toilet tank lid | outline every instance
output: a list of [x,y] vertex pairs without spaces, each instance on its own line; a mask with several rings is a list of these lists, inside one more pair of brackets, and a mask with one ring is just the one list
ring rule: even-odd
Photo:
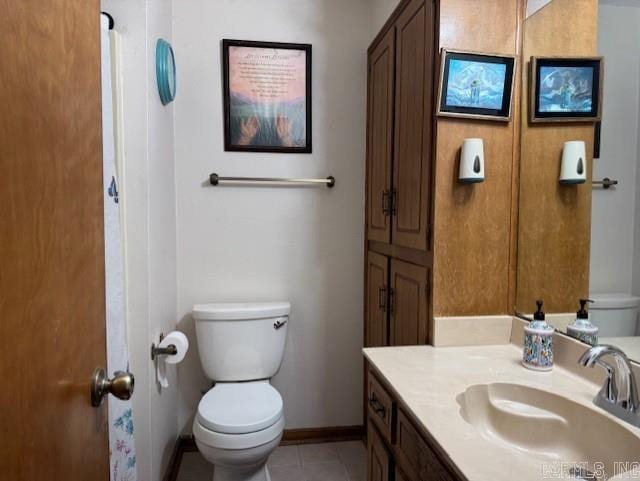
[[594,293],[589,296],[595,302],[589,306],[591,310],[606,309],[626,309],[639,307],[640,303],[640,297],[622,293]]
[[290,302],[250,302],[248,303],[222,303],[200,304],[193,306],[192,313],[195,319],[200,320],[245,320],[289,316],[291,307]]

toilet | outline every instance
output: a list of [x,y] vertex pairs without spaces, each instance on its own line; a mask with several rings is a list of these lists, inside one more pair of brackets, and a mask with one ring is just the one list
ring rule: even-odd
[[640,304],[640,297],[627,294],[615,293],[608,294],[591,294],[591,298],[594,302],[589,307],[591,320],[599,329],[599,336],[602,338],[634,336],[638,334],[638,311]]
[[283,403],[281,395],[269,382],[279,369],[283,357],[291,304],[287,302],[266,302],[262,303],[204,304],[194,306],[192,312],[195,321],[199,355],[205,373],[215,384],[200,401],[193,425],[193,431],[197,447],[204,458],[214,465],[213,481],[271,481],[266,462],[269,456],[280,443],[284,427]]

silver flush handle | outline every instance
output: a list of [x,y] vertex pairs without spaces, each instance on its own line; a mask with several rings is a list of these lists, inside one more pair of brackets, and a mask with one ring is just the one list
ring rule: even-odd
[[285,319],[279,319],[274,322],[274,329],[278,330],[279,329],[284,326],[287,322],[287,320]]

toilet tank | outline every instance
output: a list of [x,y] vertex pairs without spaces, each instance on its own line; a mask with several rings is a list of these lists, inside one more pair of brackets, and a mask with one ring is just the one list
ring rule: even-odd
[[627,294],[611,293],[609,294],[591,294],[591,298],[594,302],[589,307],[591,321],[599,328],[599,337],[620,337],[635,336],[637,331],[638,317],[638,311],[640,304],[640,297],[634,296]]
[[214,381],[248,381],[271,378],[277,373],[283,357],[290,310],[290,304],[286,302],[264,302],[262,303],[232,303],[200,304],[193,307],[192,314],[195,320],[198,349],[202,366],[207,376]]

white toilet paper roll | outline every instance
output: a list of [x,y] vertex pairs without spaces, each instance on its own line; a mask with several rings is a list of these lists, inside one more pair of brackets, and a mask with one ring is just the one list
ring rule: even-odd
[[164,356],[164,361],[169,364],[177,364],[183,360],[189,348],[189,343],[187,337],[182,332],[176,331],[172,331],[163,338],[159,345],[160,348],[165,348],[173,344],[177,350],[177,354],[174,355]]

